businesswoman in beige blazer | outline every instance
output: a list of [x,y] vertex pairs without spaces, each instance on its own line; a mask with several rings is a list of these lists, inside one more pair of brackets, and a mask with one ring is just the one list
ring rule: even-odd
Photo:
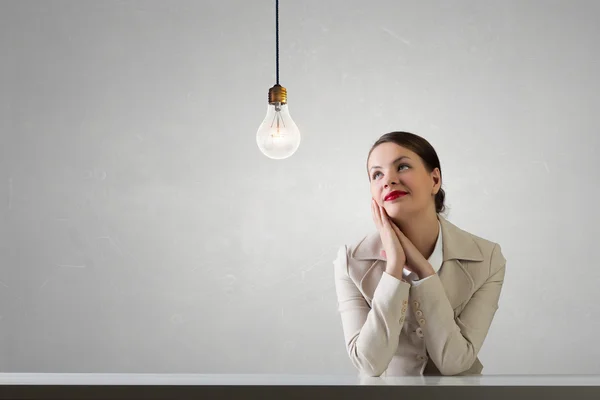
[[480,374],[483,368],[478,356],[497,309],[504,278],[506,261],[499,245],[458,228],[443,217],[444,203],[440,162],[434,149],[423,137],[407,132],[390,132],[378,139],[369,152],[367,163],[372,199],[371,209],[377,232],[363,238],[355,244],[341,247],[334,262],[335,284],[346,347],[351,361],[361,374],[369,376],[433,375],[467,375]]

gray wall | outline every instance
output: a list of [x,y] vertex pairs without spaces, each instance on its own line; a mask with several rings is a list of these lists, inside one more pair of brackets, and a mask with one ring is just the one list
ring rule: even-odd
[[397,129],[413,131],[428,138],[439,152],[450,209],[447,217],[461,228],[500,243],[509,262],[501,306],[480,356],[489,374],[599,373],[600,270],[595,252],[600,232],[598,149],[600,1],[281,1],[281,83],[288,88],[290,110],[304,137],[298,153],[284,161],[271,161],[258,151],[254,135],[265,114],[268,88],[274,83],[274,1],[4,1],[0,2],[0,363],[3,372],[145,372],[355,374],[346,355],[334,291],[332,264],[338,246],[372,231],[365,160],[369,146],[380,134]]

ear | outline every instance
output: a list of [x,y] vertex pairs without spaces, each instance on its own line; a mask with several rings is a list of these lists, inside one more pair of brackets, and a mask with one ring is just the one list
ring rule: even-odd
[[431,173],[431,177],[433,181],[432,194],[435,195],[438,193],[441,187],[441,174],[440,169],[436,167]]

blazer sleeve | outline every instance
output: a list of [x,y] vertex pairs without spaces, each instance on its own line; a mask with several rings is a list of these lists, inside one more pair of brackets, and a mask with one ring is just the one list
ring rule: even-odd
[[334,263],[335,287],[347,352],[354,366],[363,374],[373,377],[379,376],[386,370],[398,347],[400,334],[405,318],[410,288],[409,284],[384,272],[375,290],[370,307],[360,291],[348,274],[347,251],[346,246],[342,246],[339,250]]
[[502,254],[500,246],[496,244],[492,251],[489,276],[485,283],[474,293],[459,316],[455,319],[453,310],[437,273],[419,285],[411,289],[414,310],[424,334],[425,343],[430,357],[443,375],[456,375],[469,369],[474,363],[486,337],[497,309],[505,274],[505,268],[506,260]]

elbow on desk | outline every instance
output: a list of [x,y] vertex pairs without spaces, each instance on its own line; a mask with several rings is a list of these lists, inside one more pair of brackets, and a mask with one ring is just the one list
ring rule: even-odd
[[440,365],[436,365],[441,375],[446,376],[450,376],[459,375],[471,369],[475,363],[475,359],[471,357],[467,357],[467,358],[455,360],[443,360]]
[[464,368],[461,366],[449,364],[450,365],[445,365],[439,368],[440,374],[444,376],[451,376],[458,375],[463,372],[467,370],[469,368]]
[[[387,369],[388,365],[368,358],[363,355],[355,353],[351,358],[353,364],[360,374],[367,377],[380,377]],[[444,376],[453,376],[458,375],[470,369],[473,363],[453,362],[443,362],[438,368],[439,373]]]
[[358,366],[356,363],[355,365],[360,373],[358,374],[368,377],[372,377],[374,378],[379,377],[385,372],[386,368],[374,368],[369,365],[365,366],[366,365],[362,365]]
[[370,377],[380,377],[384,373],[387,368],[387,364],[380,361],[375,360],[367,356],[356,349],[349,349],[349,354],[352,362],[355,367],[359,372],[359,374]]
[[[387,370],[387,366],[383,365],[373,365],[367,361],[363,359],[364,360],[352,359],[353,363],[361,375],[368,377],[379,377]],[[439,373],[443,376],[452,376],[459,375],[464,372],[469,370],[469,368],[458,364],[446,364],[439,368],[438,367]]]

